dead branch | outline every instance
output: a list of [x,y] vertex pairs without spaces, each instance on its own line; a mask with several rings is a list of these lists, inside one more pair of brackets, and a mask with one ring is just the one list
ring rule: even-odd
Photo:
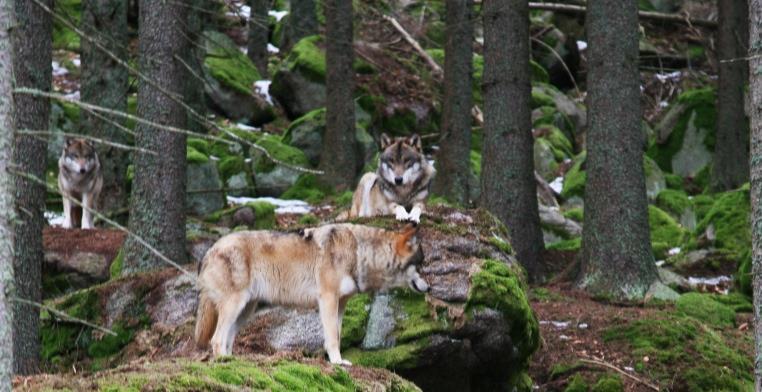
[[441,67],[436,62],[420,45],[417,40],[414,39],[395,18],[387,15],[383,15],[384,19],[390,22],[392,25],[403,37],[419,54],[427,63],[432,70],[435,76],[439,78],[443,75],[443,71]]
[[64,321],[78,323],[92,328],[111,335],[114,336],[118,336],[115,332],[111,330],[89,322],[85,320],[77,318],[66,313],[48,306],[42,304],[37,302],[32,301],[17,297],[11,297],[11,300],[17,302],[24,304],[33,306],[46,311],[64,320]]
[[[690,26],[700,26],[715,29],[718,25],[716,21],[703,19],[691,18],[687,15],[665,13],[649,11],[639,11],[639,18],[662,21],[684,23]],[[529,9],[571,13],[586,13],[586,6],[566,4],[537,2],[529,2]]]
[[16,131],[16,133],[21,135],[44,136],[62,135],[66,137],[84,139],[93,141],[93,142],[129,151],[133,151],[153,155],[158,155],[158,153],[154,151],[138,147],[135,147],[119,143],[113,142],[103,139],[81,134],[64,132],[57,132],[24,129]]

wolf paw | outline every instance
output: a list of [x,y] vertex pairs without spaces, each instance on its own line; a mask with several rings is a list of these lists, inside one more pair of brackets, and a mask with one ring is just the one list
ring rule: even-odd
[[395,209],[395,216],[396,220],[400,220],[401,221],[409,219],[409,216],[406,210],[403,206],[397,206]]
[[414,207],[408,216],[408,219],[416,223],[420,223],[420,219],[422,212],[420,208],[416,207]]
[[335,365],[346,366],[352,366],[352,363],[349,361],[345,359],[339,359],[341,360],[331,361],[331,363]]

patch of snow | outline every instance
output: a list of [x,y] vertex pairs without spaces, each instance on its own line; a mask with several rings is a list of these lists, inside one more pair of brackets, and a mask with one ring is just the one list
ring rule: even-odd
[[255,91],[266,99],[266,100],[270,105],[274,105],[272,99],[269,93],[269,89],[271,82],[270,80],[259,80],[254,83]]
[[568,158],[565,158],[563,161],[564,164],[567,164],[572,162],[572,159]]
[[634,368],[633,367],[625,366],[623,369],[626,371],[630,372],[634,372]]
[[243,161],[246,163],[250,163],[252,162],[252,158],[247,158]]
[[69,93],[64,95],[65,98],[72,100],[79,101],[80,99],[80,91],[75,91],[71,93]]
[[689,285],[693,287],[694,286],[702,285],[709,286],[717,286],[723,283],[726,283],[732,281],[732,278],[728,276],[719,276],[710,278],[696,277],[689,277],[688,280]]
[[668,250],[668,255],[673,256],[678,254],[681,253],[681,248],[679,247],[675,247]]
[[269,53],[276,54],[280,52],[279,48],[275,46],[270,43],[268,43],[267,46],[267,50]]
[[551,324],[557,329],[565,329],[569,326],[570,322],[566,321],[551,321]]
[[673,71],[675,72],[665,73],[658,73],[654,75],[656,79],[660,81],[662,83],[664,83],[668,81],[679,81],[682,75],[682,71]]
[[661,108],[665,108],[669,106],[669,103],[666,101],[663,101],[659,102],[659,107]]
[[79,55],[78,56],[74,58],[71,60],[73,65],[77,67],[80,67],[81,65],[81,61]]
[[235,126],[240,129],[245,131],[252,132],[258,132],[262,130],[260,128],[241,123],[236,123]]
[[220,158],[216,156],[210,155],[209,158],[210,160],[215,161],[219,161],[220,159]]
[[314,208],[306,202],[301,200],[287,200],[268,197],[260,197],[256,198],[248,197],[241,197],[227,196],[227,203],[239,205],[246,204],[252,202],[265,202],[276,206],[275,214],[284,214],[288,213],[293,214],[305,214],[310,212]]
[[241,52],[245,55],[249,54],[248,53],[248,48],[243,46],[240,46],[239,49],[240,53]]
[[44,217],[47,221],[49,225],[54,226],[62,226],[64,221],[64,216],[62,212],[49,211],[45,211],[44,213]]
[[55,61],[52,61],[52,75],[55,76],[63,76],[69,73],[68,69],[65,69],[67,68],[61,66],[59,62]]
[[271,10],[267,12],[269,16],[273,16],[278,22],[286,15],[288,14],[288,11],[281,11],[275,10]]
[[225,16],[234,17],[239,17],[246,20],[250,19],[251,11],[250,7],[246,5],[238,4],[232,3],[234,4],[230,4],[232,11],[227,12]]
[[589,327],[590,326],[586,323],[581,323],[576,326],[580,329],[588,329]]
[[655,263],[656,266],[658,267],[662,267],[665,263],[665,261],[663,260],[657,260]]
[[559,338],[560,340],[565,341],[571,340],[571,338],[569,336],[565,335],[560,335]]
[[579,51],[583,51],[587,49],[588,45],[586,41],[577,40],[576,43]]
[[550,183],[549,184],[550,188],[557,194],[560,194],[563,188],[564,177],[557,177]]

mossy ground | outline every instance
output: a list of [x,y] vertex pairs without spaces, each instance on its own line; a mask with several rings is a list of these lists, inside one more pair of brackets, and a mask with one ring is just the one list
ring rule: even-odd
[[205,219],[207,222],[214,223],[220,222],[220,220],[226,217],[232,216],[238,209],[246,207],[253,210],[255,217],[254,225],[253,229],[263,230],[272,229],[276,227],[275,211],[276,207],[270,203],[258,201],[256,202],[251,202],[241,205],[232,207],[217,211],[209,215]]
[[651,231],[651,239],[654,256],[658,259],[663,259],[667,257],[669,249],[680,246],[683,242],[687,233],[668,213],[653,205],[649,205],[648,209],[649,217],[649,223]]

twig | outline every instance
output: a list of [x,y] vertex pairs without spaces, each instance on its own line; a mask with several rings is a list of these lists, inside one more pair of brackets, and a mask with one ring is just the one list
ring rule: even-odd
[[[176,268],[185,274],[192,276],[192,274],[177,263],[171,260],[141,237],[120,224],[110,219],[104,215],[84,205],[78,200],[71,198],[69,201],[94,215],[94,216],[116,228],[137,240],[140,244],[146,247],[152,253],[168,264]],[[61,194],[59,190],[55,187],[51,186],[45,181],[30,173],[23,172],[16,170],[15,167],[8,168],[8,171],[21,177],[26,178],[45,187],[50,192]]]
[[94,142],[121,149],[154,155],[158,155],[158,153],[154,151],[138,147],[135,147],[119,143],[113,142],[103,139],[81,134],[64,132],[57,132],[34,130],[23,129],[16,131],[16,134],[38,136],[45,136],[62,135],[66,137],[86,139]]
[[609,363],[601,361],[582,358],[580,358],[579,361],[585,363],[605,367],[609,369],[613,370],[629,378],[646,386],[655,391],[660,391],[659,387],[635,376],[630,374],[619,368]]
[[420,45],[399,23],[396,19],[392,17],[387,15],[383,15],[384,19],[390,22],[392,25],[403,37],[419,54],[427,63],[437,77],[439,77],[443,74],[443,70],[436,62]]
[[[699,19],[691,18],[686,15],[664,13],[649,11],[639,11],[639,17],[646,19],[674,22],[680,22],[689,25],[693,25],[711,28],[717,28],[718,24],[714,21],[703,19]],[[555,3],[533,2],[529,2],[529,9],[574,13],[586,13],[586,7],[577,5]]]
[[119,336],[114,331],[75,317],[67,314],[59,310],[50,307],[43,304],[14,296],[10,299],[13,301],[33,306],[46,311],[57,316],[66,321],[71,322],[79,323],[92,328],[114,336]]

